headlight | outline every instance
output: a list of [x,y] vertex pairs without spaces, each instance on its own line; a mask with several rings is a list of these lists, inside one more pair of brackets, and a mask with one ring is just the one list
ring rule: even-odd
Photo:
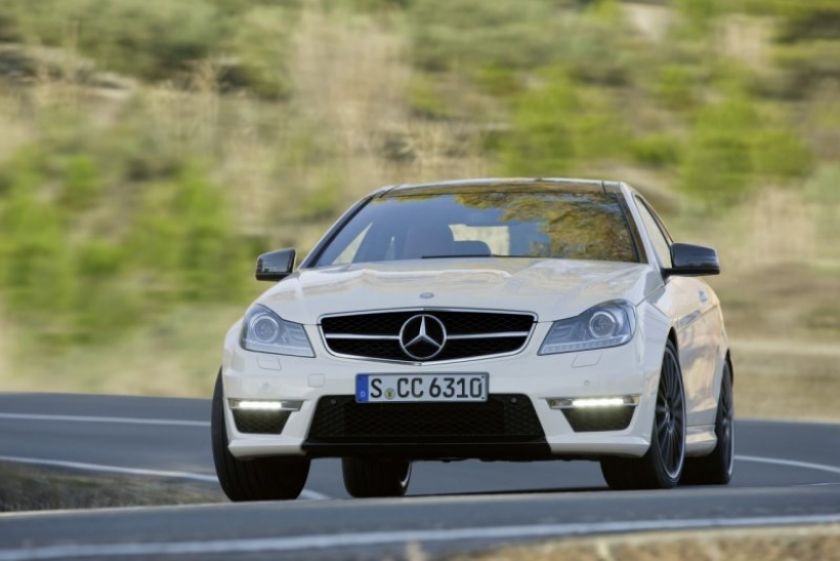
[[305,357],[315,357],[314,352],[302,325],[284,320],[268,308],[261,305],[254,305],[246,314],[243,320],[240,342],[242,347],[247,350],[267,353]]
[[591,308],[579,316],[554,322],[539,351],[539,355],[554,354],[612,347],[626,344],[632,337],[635,330],[635,313],[632,305],[625,301],[612,301]]

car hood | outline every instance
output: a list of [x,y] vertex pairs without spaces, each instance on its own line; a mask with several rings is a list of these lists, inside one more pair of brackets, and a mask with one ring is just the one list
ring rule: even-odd
[[260,297],[257,301],[271,308],[285,319],[303,324],[317,324],[321,316],[327,314],[398,308],[477,308],[535,312],[541,322],[575,316],[595,304],[614,299],[625,299],[637,304],[658,277],[649,266],[644,264],[554,259],[505,258],[482,258],[478,259],[441,259],[421,261],[399,261],[359,264],[302,270],[279,282]]

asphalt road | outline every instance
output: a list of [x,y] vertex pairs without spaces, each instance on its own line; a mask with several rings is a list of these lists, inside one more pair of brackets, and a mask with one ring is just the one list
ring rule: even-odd
[[[315,460],[302,501],[282,503],[227,504],[0,515],[0,561],[23,559],[110,558],[203,559],[211,558],[278,559],[371,559],[404,554],[406,544],[415,542],[432,553],[483,547],[504,542],[569,535],[664,529],[840,522],[840,425],[741,420],[737,424],[736,476],[729,487],[687,487],[669,491],[612,492],[607,490],[595,462],[482,463],[474,461],[449,463],[423,462],[414,466],[409,498],[381,500],[347,500],[337,460]],[[109,396],[31,394],[0,394],[0,461],[14,461],[84,470],[179,478],[215,484],[209,442],[209,401]]]

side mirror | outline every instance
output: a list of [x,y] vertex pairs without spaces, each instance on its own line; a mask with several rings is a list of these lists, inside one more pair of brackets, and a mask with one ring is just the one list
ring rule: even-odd
[[720,267],[718,255],[715,249],[708,247],[690,244],[680,243],[674,243],[671,247],[671,255],[673,265],[671,269],[666,270],[666,275],[696,276],[715,275],[720,274]]
[[296,253],[295,249],[283,249],[265,253],[259,256],[257,260],[255,278],[259,281],[279,281],[291,274],[293,269]]

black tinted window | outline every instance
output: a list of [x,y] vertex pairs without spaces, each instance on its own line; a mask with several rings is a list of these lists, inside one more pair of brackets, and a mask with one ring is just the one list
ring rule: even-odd
[[603,193],[534,192],[473,192],[391,196],[373,199],[350,220],[320,255],[316,265],[323,265],[394,260],[489,256],[558,258],[636,262],[638,258],[619,195]]

